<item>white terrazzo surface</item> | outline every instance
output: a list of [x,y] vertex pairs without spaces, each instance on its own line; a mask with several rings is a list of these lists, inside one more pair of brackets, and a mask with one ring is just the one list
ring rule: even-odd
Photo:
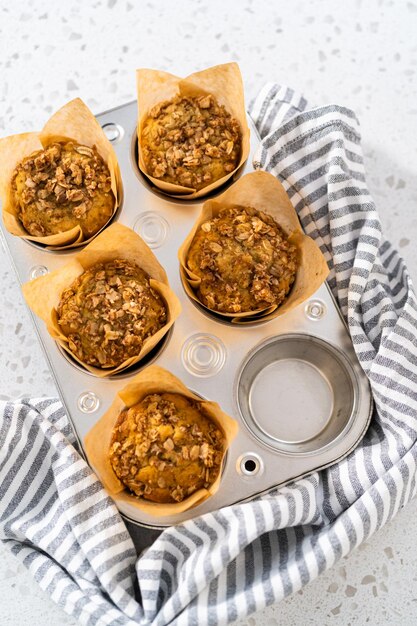
[[[51,112],[75,96],[81,96],[96,113],[135,98],[135,68],[143,65],[183,74],[227,60],[238,60],[244,77],[248,101],[267,80],[274,80],[302,90],[312,103],[322,104],[333,101],[352,107],[360,117],[369,185],[380,211],[385,232],[400,249],[407,262],[412,276],[417,276],[417,176],[417,2],[401,0],[310,0],[289,2],[266,0],[159,1],[147,2],[116,0],[87,2],[68,0],[64,3],[42,0],[0,1],[0,136],[40,128]],[[363,546],[296,595],[242,622],[241,626],[372,624],[408,625],[417,623],[416,561],[417,504],[414,500],[399,516]],[[23,395],[54,395],[54,387],[6,256],[1,250],[0,338],[0,398],[17,398]],[[22,566],[0,547],[0,624],[10,626],[75,626],[75,622],[63,614],[36,585]]]

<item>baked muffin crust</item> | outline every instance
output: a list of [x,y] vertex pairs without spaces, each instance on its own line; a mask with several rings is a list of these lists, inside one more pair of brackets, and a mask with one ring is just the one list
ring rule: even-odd
[[155,334],[167,322],[167,311],[164,301],[158,293],[151,288],[148,275],[140,268],[124,260],[117,259],[110,262],[94,265],[78,277],[70,287],[63,292],[57,311],[58,324],[68,339],[69,350],[81,361],[89,365],[104,368],[117,367],[127,359],[138,355],[145,339]]
[[217,216],[200,225],[191,243],[186,260],[188,268],[202,280],[196,292],[199,299],[208,309],[222,313],[241,313],[265,309],[273,305],[279,306],[289,292],[295,277],[298,264],[296,248],[288,242],[286,235],[272,217],[251,207],[235,206],[221,209]]
[[18,209],[18,217],[27,232],[34,236],[45,236],[64,232],[79,225],[85,238],[89,238],[99,231],[111,218],[115,204],[115,199],[111,189],[111,179],[108,167],[95,148],[91,148],[70,141],[65,143],[55,142],[44,149],[36,152],[27,157],[16,167],[12,180],[12,190]]
[[176,96],[173,100],[161,103],[152,108],[142,128],[140,146],[148,174],[163,181],[199,190],[211,184],[230,173],[238,166],[241,153],[241,134],[239,123],[228,113],[223,105],[219,105],[211,94],[196,98]]
[[132,493],[151,501],[161,503],[169,503],[180,502],[199,489],[209,487],[216,479],[220,471],[225,442],[224,435],[216,424],[203,412],[200,403],[175,393],[155,393],[147,396],[140,402],[129,408],[122,411],[113,430],[109,455],[113,469],[118,478]]

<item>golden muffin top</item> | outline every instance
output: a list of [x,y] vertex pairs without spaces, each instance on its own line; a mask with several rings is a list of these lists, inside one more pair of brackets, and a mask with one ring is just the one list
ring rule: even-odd
[[42,236],[60,233],[79,225],[87,239],[103,227],[111,217],[115,204],[115,199],[111,189],[111,178],[109,168],[95,149],[70,141],[65,143],[55,142],[44,149],[35,152],[21,161],[15,169],[12,180],[12,189],[18,209],[18,216],[27,232],[34,236]]
[[284,232],[271,216],[250,207],[233,206],[221,209],[216,217],[201,224],[192,241],[186,257],[187,267],[202,280],[196,292],[199,299],[208,309],[222,313],[240,313],[260,310],[282,303],[294,282],[298,264],[296,247],[290,244]]
[[122,483],[133,493],[148,500],[160,503],[169,503],[180,502],[199,489],[211,487],[220,472],[226,439],[217,425],[203,411],[200,403],[175,393],[155,393],[147,396],[140,402],[129,408],[122,411],[113,430],[109,455],[114,472]]
[[219,105],[211,94],[194,98],[177,96],[173,100],[161,103],[152,108],[142,128],[140,144],[148,174],[163,181],[199,190],[230,174],[238,165],[241,153],[241,134],[239,123],[227,111],[223,105]]
[[57,311],[57,321],[68,340],[68,346],[71,351],[80,361],[89,365],[104,368],[117,367],[126,360],[139,354],[145,339],[155,334],[167,322],[167,312],[165,304],[160,295],[150,286],[149,277],[142,269],[124,260],[118,259],[110,262],[94,265],[78,277],[71,286],[63,291]]

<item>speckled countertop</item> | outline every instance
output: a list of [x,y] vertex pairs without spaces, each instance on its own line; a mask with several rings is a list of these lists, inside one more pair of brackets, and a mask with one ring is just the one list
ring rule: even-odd
[[[17,0],[13,3],[0,0],[0,136],[40,128],[50,113],[75,96],[81,96],[96,113],[135,98],[135,67],[155,67],[183,75],[223,61],[236,60],[241,65],[248,101],[268,79],[302,90],[314,105],[334,101],[353,108],[360,117],[369,187],[379,208],[384,230],[406,259],[412,276],[417,276],[417,176],[417,1],[393,0],[308,1],[234,0],[137,2],[121,0],[87,2],[68,0],[64,3],[42,0]],[[242,622],[241,626],[262,626],[312,624],[373,624],[407,625],[417,623],[416,561],[417,501],[413,501],[397,518],[347,558],[296,595]],[[6,255],[0,250],[1,271],[0,332],[0,398],[16,398],[26,395],[54,395],[54,386]],[[11,626],[76,626],[74,621],[63,614],[37,586],[28,573],[4,548],[0,548],[0,624]]]

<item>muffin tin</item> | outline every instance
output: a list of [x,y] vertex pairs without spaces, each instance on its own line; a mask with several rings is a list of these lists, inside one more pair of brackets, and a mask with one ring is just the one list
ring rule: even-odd
[[[124,202],[114,219],[134,229],[150,246],[168,274],[170,285],[181,300],[183,311],[173,328],[157,347],[138,365],[107,379],[99,379],[85,370],[55,343],[40,320],[34,317],[34,323],[62,400],[81,446],[85,435],[96,421],[108,408],[117,392],[134,373],[153,362],[169,370],[201,397],[217,401],[224,411],[239,420],[239,432],[229,449],[223,469],[221,486],[217,493],[199,505],[178,515],[156,519],[125,503],[114,500],[122,514],[133,523],[152,528],[162,528],[231,504],[251,499],[277,486],[337,462],[356,446],[365,432],[372,414],[372,401],[369,385],[356,357],[346,326],[326,282],[308,301],[288,313],[271,321],[242,327],[225,322],[189,299],[181,285],[177,252],[201,210],[202,201],[174,200],[152,187],[137,168],[136,103],[132,102],[96,116],[116,150],[123,178]],[[3,229],[4,238],[18,277],[22,283],[53,270],[66,263],[74,251],[50,251],[11,235]],[[251,156],[234,178],[252,170],[251,160],[259,139],[251,122]]]

